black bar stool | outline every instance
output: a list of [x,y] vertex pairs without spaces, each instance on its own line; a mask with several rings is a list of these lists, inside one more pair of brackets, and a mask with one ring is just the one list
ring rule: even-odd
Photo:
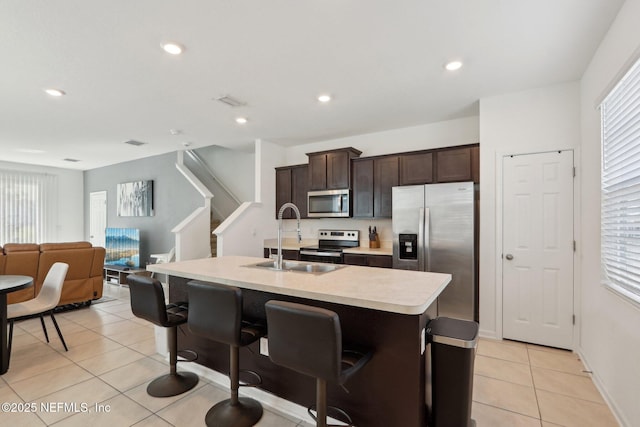
[[239,288],[213,283],[206,282],[190,281],[188,285],[189,303],[189,316],[188,325],[191,332],[195,334],[214,341],[230,345],[230,367],[229,371],[231,395],[230,399],[217,403],[207,413],[205,420],[207,426],[224,427],[247,427],[255,425],[262,418],[263,410],[261,404],[254,399],[238,396],[239,382],[239,347],[246,346],[258,340],[266,334],[266,329],[263,325],[252,323],[242,319],[242,293]]
[[321,308],[288,302],[271,300],[266,303],[267,324],[269,329],[268,337],[269,357],[275,364],[283,366],[303,374],[316,378],[316,405],[317,417],[312,412],[312,408],[308,409],[309,414],[315,419],[318,427],[327,427],[327,409],[331,408],[341,415],[349,425],[353,425],[351,418],[342,410],[327,406],[326,383],[330,381],[342,386],[348,379],[365,365],[371,357],[373,353],[355,349],[343,348],[341,327],[339,317],[335,312]]
[[168,397],[178,395],[195,387],[200,379],[196,374],[189,372],[177,372],[177,332],[178,326],[187,322],[188,312],[188,304],[183,302],[165,305],[165,298],[162,285],[158,280],[148,277],[136,275],[128,275],[127,280],[130,291],[131,308],[135,316],[147,320],[156,325],[167,328],[170,357],[170,373],[157,378],[150,383],[147,388],[147,394],[156,397]]

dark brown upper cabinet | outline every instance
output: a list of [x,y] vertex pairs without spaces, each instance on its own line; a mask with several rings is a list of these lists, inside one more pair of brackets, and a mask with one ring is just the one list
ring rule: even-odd
[[421,152],[419,153],[403,154],[399,156],[399,185],[416,185],[433,183],[433,152]]
[[474,166],[474,159],[477,164],[477,151],[478,147],[460,147],[462,148],[446,149],[440,150],[436,152],[436,182],[450,182],[471,181],[478,178],[474,175],[474,171],[477,170],[477,166]]
[[353,217],[373,217],[374,213],[374,159],[356,159],[352,161],[353,185]]
[[399,160],[398,156],[386,156],[374,160],[374,217],[379,218],[391,218],[392,214],[392,187],[399,185]]
[[364,159],[357,159],[353,160],[353,201],[354,205],[353,217],[366,217],[387,218],[391,217],[392,211],[391,201],[392,197],[392,187],[398,185],[398,171],[399,163],[398,156],[384,156],[380,157]]
[[344,189],[350,188],[351,178],[351,159],[359,157],[361,152],[351,147],[346,148],[313,153],[306,153],[309,157],[309,166],[308,170],[309,182],[309,190],[321,190]]
[[[306,165],[299,165],[276,168],[276,218],[280,208],[284,203],[291,202],[295,204],[300,209],[301,218],[307,218],[307,213],[308,171],[308,166]],[[283,214],[283,219],[291,219],[296,217],[291,209],[287,209]]]

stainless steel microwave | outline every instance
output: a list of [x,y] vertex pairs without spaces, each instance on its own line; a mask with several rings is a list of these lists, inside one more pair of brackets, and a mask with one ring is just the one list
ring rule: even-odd
[[312,218],[331,217],[350,217],[352,211],[350,201],[350,190],[346,189],[341,190],[332,190],[310,191],[308,193],[308,217]]

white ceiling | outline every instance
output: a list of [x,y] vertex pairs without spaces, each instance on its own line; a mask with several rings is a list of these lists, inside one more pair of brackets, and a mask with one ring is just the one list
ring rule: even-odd
[[[258,137],[286,146],[479,114],[479,98],[579,79],[624,0],[194,0],[181,2],[165,0],[110,0],[106,1],[66,0],[1,0],[0,9],[0,160],[85,170],[180,149],[187,141],[195,148],[214,144],[230,147],[247,147]],[[186,47],[184,54],[175,58],[159,48],[162,41],[177,41]],[[231,108],[212,99],[227,94],[247,102],[247,106]],[[455,73],[446,72],[442,66],[451,59],[461,59],[466,65]],[[63,89],[68,95],[54,99],[42,91],[50,87]],[[315,100],[320,93],[331,93],[335,99],[326,106]],[[139,148],[122,143],[131,139],[149,143]],[[249,123],[242,127],[234,122],[236,116],[247,116]],[[15,149],[42,150],[46,153],[28,154]],[[181,135],[170,135],[170,128],[183,130]],[[79,159],[78,163],[63,162],[64,157]]]

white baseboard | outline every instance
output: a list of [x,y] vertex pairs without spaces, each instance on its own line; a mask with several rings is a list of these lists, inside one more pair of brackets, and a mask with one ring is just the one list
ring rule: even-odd
[[619,409],[616,405],[615,402],[608,393],[606,387],[605,389],[604,384],[596,372],[592,370],[582,350],[579,346],[575,351],[584,365],[585,369],[591,373],[591,378],[594,384],[602,396],[604,400],[611,410],[612,413],[616,419],[620,426],[630,426],[623,415]]
[[[315,421],[308,415],[307,408],[279,397],[267,391],[254,387],[240,387],[240,394],[255,399],[270,410],[296,423],[303,421],[311,425],[315,425]],[[179,363],[180,370],[187,370],[197,374],[228,390],[230,386],[229,377],[197,363]],[[343,425],[347,425],[328,416],[327,420],[329,424]],[[166,359],[168,362],[168,355]]]
[[480,329],[479,332],[479,336],[483,338],[487,338],[499,340],[503,338],[502,337],[498,337],[495,330],[486,330]]

